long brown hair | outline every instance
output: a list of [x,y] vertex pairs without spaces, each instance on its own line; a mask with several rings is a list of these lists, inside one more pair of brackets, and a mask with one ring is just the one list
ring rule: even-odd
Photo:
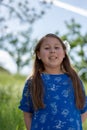
[[40,50],[40,48],[44,40],[48,37],[52,37],[58,39],[58,40],[61,44],[65,52],[65,58],[63,60],[62,65],[66,73],[71,77],[74,89],[75,97],[76,101],[76,105],[78,109],[82,109],[84,107],[85,99],[85,94],[82,88],[80,79],[76,72],[71,65],[70,62],[69,58],[66,52],[66,47],[63,42],[59,37],[54,34],[48,34],[43,37],[41,39],[38,43],[35,48],[35,54],[34,69],[32,77],[32,85],[31,89],[32,99],[35,110],[39,109],[40,108],[44,108],[45,106],[43,101],[44,95],[44,90],[43,83],[41,78],[40,73],[44,71],[44,69],[45,69],[43,64],[41,60],[39,60],[37,56],[37,52],[41,51]]

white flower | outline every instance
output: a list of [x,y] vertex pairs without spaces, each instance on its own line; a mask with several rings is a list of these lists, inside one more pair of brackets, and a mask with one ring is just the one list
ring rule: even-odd
[[64,42],[63,40],[63,42],[66,47],[66,52],[68,53],[70,50],[70,46],[69,42],[65,40]]

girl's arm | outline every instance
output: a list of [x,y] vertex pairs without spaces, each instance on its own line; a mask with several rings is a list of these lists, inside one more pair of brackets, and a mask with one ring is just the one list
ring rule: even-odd
[[24,112],[22,113],[24,113],[24,117],[25,125],[27,129],[28,130],[30,130],[31,126],[32,117],[32,113]]
[[84,122],[87,118],[87,112],[86,112],[82,114],[81,115],[82,122]]

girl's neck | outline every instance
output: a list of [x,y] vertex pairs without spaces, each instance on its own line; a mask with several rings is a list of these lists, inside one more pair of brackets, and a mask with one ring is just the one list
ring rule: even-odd
[[44,70],[43,73],[50,74],[62,74],[65,73],[61,70]]

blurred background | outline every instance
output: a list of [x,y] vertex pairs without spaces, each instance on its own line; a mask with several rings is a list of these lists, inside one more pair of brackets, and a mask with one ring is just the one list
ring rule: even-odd
[[[32,0],[34,1],[28,0],[0,0],[0,105],[1,103],[0,112],[0,130],[25,130],[25,128],[23,120],[23,116],[18,107],[22,92],[24,83],[28,75],[32,73],[32,69],[34,57],[33,50],[38,40],[42,37],[48,33],[54,33],[60,37],[63,39],[61,40],[66,40],[70,43],[71,49],[69,53],[69,56],[72,64],[78,73],[82,80],[84,84],[86,93],[87,95],[87,1],[85,0],[84,1],[80,0]],[[83,130],[87,130],[87,120],[83,125]]]

